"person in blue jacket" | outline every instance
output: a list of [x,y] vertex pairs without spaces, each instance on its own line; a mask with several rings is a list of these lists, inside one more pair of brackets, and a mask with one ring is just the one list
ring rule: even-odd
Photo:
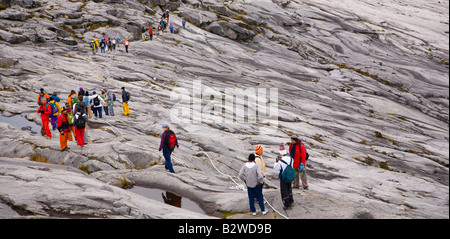
[[172,35],[174,32],[174,27],[171,22],[169,29]]

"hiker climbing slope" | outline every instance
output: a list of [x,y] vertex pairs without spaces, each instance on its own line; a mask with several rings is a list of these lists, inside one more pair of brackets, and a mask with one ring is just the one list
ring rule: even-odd
[[294,188],[298,188],[300,187],[299,182],[299,176],[301,177],[302,185],[305,190],[308,190],[308,186],[306,172],[306,165],[307,153],[305,147],[301,141],[299,140],[297,136],[293,136],[291,139],[291,143],[289,149],[290,155],[294,161],[293,162],[293,167],[295,171],[296,174],[294,182]]

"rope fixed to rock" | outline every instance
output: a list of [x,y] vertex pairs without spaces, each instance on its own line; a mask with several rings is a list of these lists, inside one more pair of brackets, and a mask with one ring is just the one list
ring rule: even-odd
[[[206,152],[202,151],[201,152],[207,156],[210,161],[212,165],[216,170],[217,171],[221,174],[230,178],[237,186],[236,186],[237,188],[242,190],[245,191],[245,186],[241,184],[238,184],[233,178],[233,177],[222,172],[215,166],[212,160]],[[278,211],[270,204],[266,198],[264,198],[265,203],[275,212],[286,219],[290,219],[288,217],[282,214]]]
[[[211,164],[217,172],[224,176],[228,177],[236,185],[233,189],[241,190],[242,191],[246,191],[246,187],[242,184],[237,183],[233,178],[233,176],[226,174],[220,171],[215,165],[213,161],[209,155],[206,152],[202,151],[200,152],[202,153],[207,156],[207,157],[210,161]],[[289,218],[278,211],[270,204],[266,198],[264,198],[265,203],[275,212],[279,215],[286,219],[290,219]],[[190,167],[182,160],[174,156],[171,157],[175,159],[178,161],[180,161],[181,164],[188,168]],[[115,128],[123,137],[123,133],[115,127],[105,120],[103,120],[107,123],[112,127]],[[135,145],[129,144],[127,141],[126,145],[127,144],[136,148],[140,148],[142,150],[148,150]]]

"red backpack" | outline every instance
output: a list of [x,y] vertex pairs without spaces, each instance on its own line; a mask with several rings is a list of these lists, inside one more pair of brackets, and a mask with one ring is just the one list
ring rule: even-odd
[[175,148],[177,144],[177,139],[175,133],[171,130],[168,132],[169,136],[168,138],[167,136],[166,144],[169,148],[171,150],[175,149]]

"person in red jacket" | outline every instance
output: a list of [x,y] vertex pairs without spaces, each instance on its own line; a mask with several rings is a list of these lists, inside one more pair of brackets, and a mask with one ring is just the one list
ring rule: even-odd
[[149,30],[150,41],[151,40],[153,40],[153,31],[151,27]]
[[36,113],[41,114],[41,118],[43,130],[44,130],[47,137],[51,139],[52,135],[49,126],[49,121],[51,113],[51,107],[49,103],[47,102],[47,98],[43,97],[41,99],[41,104],[38,109]]
[[57,126],[59,133],[60,131],[60,141],[61,151],[65,151],[68,149],[67,145],[68,139],[69,141],[69,136],[71,133],[69,126],[69,121],[67,113],[67,108],[64,107],[62,110],[61,114],[58,117],[57,123],[58,127]]
[[291,143],[289,149],[290,155],[294,161],[293,163],[293,167],[296,175],[294,182],[294,188],[298,188],[300,187],[299,178],[299,174],[301,177],[302,185],[305,190],[309,189],[308,188],[307,178],[306,173],[306,150],[303,144],[298,138],[298,137],[295,136],[291,138]]

